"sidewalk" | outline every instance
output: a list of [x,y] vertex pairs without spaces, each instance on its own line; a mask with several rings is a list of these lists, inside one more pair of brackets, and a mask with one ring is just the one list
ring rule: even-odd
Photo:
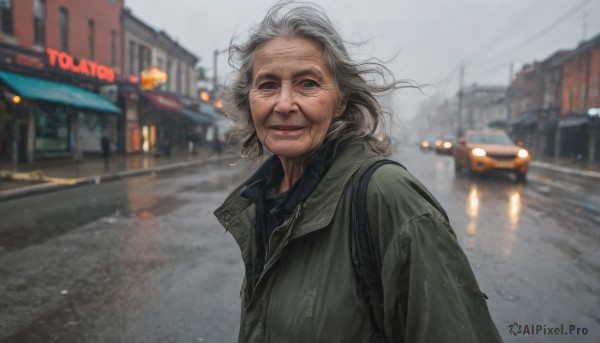
[[539,168],[551,170],[562,173],[575,176],[593,178],[600,180],[600,161],[592,162],[563,158],[548,158],[531,161],[530,163],[531,169]]
[[[19,164],[17,172],[12,171],[12,166],[5,162],[0,162],[0,201],[18,198],[29,195],[52,191],[89,183],[96,183],[130,176],[177,169],[220,160],[216,155],[211,156],[211,150],[207,147],[200,147],[196,155],[190,155],[185,151],[174,151],[170,157],[138,154],[134,155],[112,155],[107,167],[100,156],[88,156],[83,161],[63,160],[42,161],[28,164]],[[580,177],[594,178],[600,181],[600,162],[593,163],[563,159],[551,159],[531,161],[531,169],[540,168]],[[230,158],[233,156],[223,156],[222,158]]]
[[[207,147],[200,147],[195,155],[191,155],[184,151],[174,150],[170,157],[141,154],[130,155],[114,154],[110,157],[108,166],[100,156],[87,156],[81,161],[63,159],[43,161],[25,164],[18,164],[18,172],[12,171],[12,165],[6,162],[0,162],[0,201],[18,198],[29,195],[46,192],[89,183],[96,183],[130,176],[177,169],[220,160],[219,156],[211,154],[211,150]],[[225,154],[222,158],[229,158]]]

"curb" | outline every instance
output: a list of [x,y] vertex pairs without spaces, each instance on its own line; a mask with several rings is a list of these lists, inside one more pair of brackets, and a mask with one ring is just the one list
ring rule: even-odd
[[600,179],[600,172],[588,170],[581,170],[573,169],[542,162],[534,161],[529,162],[533,167],[551,170],[565,174],[583,177]]
[[54,183],[50,182],[3,191],[0,191],[0,202],[22,198],[27,196],[45,193],[76,187],[89,184],[98,184],[103,182],[135,176],[147,174],[166,172],[198,165],[208,164],[238,158],[235,156],[226,156],[221,158],[215,157],[210,157],[206,159],[181,162],[148,168],[135,169],[106,174],[95,175],[71,179],[60,179],[63,180],[69,180],[72,182],[66,182]]

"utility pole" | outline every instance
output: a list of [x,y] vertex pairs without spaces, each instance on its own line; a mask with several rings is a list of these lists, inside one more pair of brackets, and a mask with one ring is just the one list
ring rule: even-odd
[[213,98],[216,97],[217,93],[218,82],[217,63],[217,59],[220,52],[219,50],[214,50],[213,57]]
[[464,130],[463,125],[462,117],[463,97],[464,69],[464,65],[461,64],[459,75],[459,81],[458,102],[458,123],[457,134],[458,136],[462,136]]
[[513,69],[514,65],[512,61],[509,66],[509,79],[508,86],[506,92],[506,105],[507,111],[506,124],[508,125],[509,120],[512,118],[512,103],[513,89],[512,85],[513,75]]
[[218,71],[217,66],[218,58],[219,54],[224,53],[228,51],[228,49],[223,49],[221,50],[215,49],[213,53],[213,88],[212,93],[213,91],[212,98],[216,98],[218,94],[218,87],[219,89],[218,80]]

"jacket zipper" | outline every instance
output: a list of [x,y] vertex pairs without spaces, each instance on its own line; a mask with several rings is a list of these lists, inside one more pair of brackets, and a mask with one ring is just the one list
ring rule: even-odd
[[[269,243],[267,247],[266,255],[266,259],[267,263],[264,269],[255,285],[254,290],[255,290],[264,278],[267,273],[272,267],[279,259],[283,253],[290,240],[291,232],[296,221],[299,216],[302,204],[299,204],[294,212],[292,217],[288,223],[284,223],[279,227],[274,230],[274,233],[280,231],[286,226],[290,231],[285,241],[281,247],[275,251],[274,255],[270,257],[271,238],[273,234],[269,238]],[[262,309],[263,315],[262,321],[263,335],[263,341],[265,340],[267,332],[267,328],[266,324],[267,318],[267,309],[270,298],[269,296],[265,299],[265,303],[261,305],[265,307]],[[252,295],[253,296],[257,293],[254,291]]]

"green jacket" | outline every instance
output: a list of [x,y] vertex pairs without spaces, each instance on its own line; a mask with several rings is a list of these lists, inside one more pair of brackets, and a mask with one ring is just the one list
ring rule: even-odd
[[[359,292],[352,260],[354,256],[350,230],[352,187],[362,165],[379,157],[360,144],[350,144],[337,158],[308,199],[296,207],[295,212],[271,234],[267,254],[267,262],[259,279],[255,284],[253,267],[255,252],[254,224],[255,204],[241,196],[244,185],[235,190],[215,212],[217,218],[240,246],[246,272],[241,292],[242,302],[239,342],[370,342],[372,331],[368,304]],[[369,183],[367,198],[369,217],[377,255],[382,267],[381,275],[384,289],[384,302],[375,312],[382,320],[386,342],[432,342],[436,343],[501,342],[471,268],[439,203],[409,172],[397,166],[385,164],[376,171]]]

